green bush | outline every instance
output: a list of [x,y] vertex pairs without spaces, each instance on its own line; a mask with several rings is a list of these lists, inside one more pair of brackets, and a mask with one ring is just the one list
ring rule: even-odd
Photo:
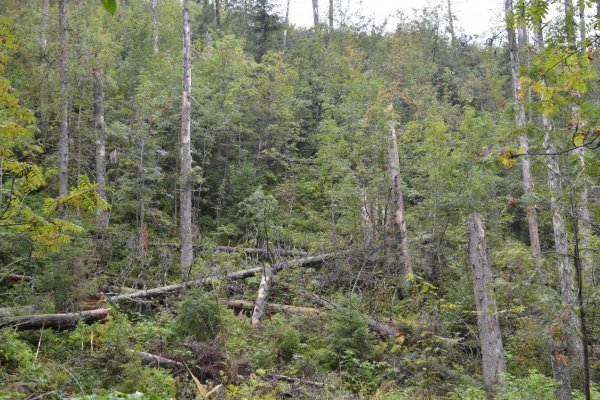
[[253,346],[251,357],[255,365],[262,368],[269,368],[275,365],[279,365],[292,360],[300,345],[300,340],[296,328],[283,317],[279,316],[275,316],[269,320],[263,323],[257,335],[259,343]]
[[215,339],[221,331],[223,325],[221,311],[220,307],[216,300],[201,290],[189,290],[186,295],[180,306],[177,318],[175,322],[174,329],[175,334],[181,338],[191,337],[198,341],[203,341]]
[[373,347],[369,335],[367,320],[357,311],[353,308],[347,307],[341,307],[331,312],[325,327],[325,332],[327,340],[327,347],[329,351],[329,361],[332,367],[338,367],[343,356],[349,352],[355,357],[361,360],[366,360],[371,354]]
[[497,400],[555,400],[555,390],[558,384],[555,380],[542,374],[532,369],[527,377],[521,378],[516,378],[510,375],[505,375],[506,386],[498,393]]
[[139,392],[149,395],[159,399],[173,399],[176,395],[175,379],[166,372],[155,368],[145,367],[141,366],[139,361],[135,361],[129,363],[124,366],[121,376],[121,381],[116,388],[117,390],[128,393]]
[[0,331],[0,370],[19,373],[20,374],[27,374],[31,369],[33,361],[33,354],[28,344],[20,339],[18,334],[12,328],[5,328]]

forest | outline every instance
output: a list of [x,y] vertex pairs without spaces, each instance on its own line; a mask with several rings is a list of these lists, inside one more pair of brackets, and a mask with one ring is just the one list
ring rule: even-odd
[[290,0],[0,0],[0,399],[221,399],[301,399],[600,400],[600,267],[600,64],[600,0],[484,0],[503,14],[487,36],[466,35],[449,0],[378,23],[339,0],[293,0],[314,17],[308,28],[290,23]]

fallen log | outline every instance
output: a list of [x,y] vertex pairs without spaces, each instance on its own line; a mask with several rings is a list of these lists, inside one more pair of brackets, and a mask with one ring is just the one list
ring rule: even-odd
[[[395,339],[400,336],[405,334],[397,329],[386,325],[377,321],[369,316],[365,316],[369,329],[375,332],[384,337],[391,339]],[[316,294],[311,292],[304,289],[298,289],[297,291],[305,297],[314,303],[329,310],[333,310],[341,307],[341,306],[333,302],[326,300],[322,298]]]
[[77,325],[79,321],[83,321],[88,324],[96,322],[103,322],[108,320],[110,308],[103,308],[94,310],[70,313],[54,314],[45,314],[21,316],[7,317],[0,319],[0,328],[9,326],[19,330],[30,330],[44,328],[66,329],[71,328]]
[[279,380],[292,383],[297,383],[301,384],[314,386],[316,387],[323,388],[324,387],[324,383],[309,380],[293,377],[282,375],[270,373],[267,373],[266,376],[272,379]]
[[134,352],[142,361],[144,363],[148,365],[153,365],[159,368],[163,368],[177,370],[186,370],[186,366],[182,363],[174,360],[157,355],[145,352],[139,351]]
[[27,282],[33,281],[34,278],[32,276],[16,273],[11,273],[1,276],[0,278],[0,282],[5,282],[3,281],[10,282],[28,281]]
[[[132,301],[140,299],[170,295],[177,293],[181,290],[188,287],[198,287],[210,283],[226,280],[241,279],[253,276],[258,273],[264,271],[264,266],[238,271],[220,275],[214,275],[190,281],[185,284],[175,284],[151,289],[135,291],[136,292],[107,297],[108,302],[116,303],[126,301]],[[273,264],[270,269],[277,271],[298,267],[306,267],[320,264],[326,261],[336,258],[345,253],[331,253]]]
[[[314,308],[294,306],[282,304],[266,303],[265,306],[265,310],[267,314],[283,313],[316,316],[322,315],[326,312],[322,310]],[[253,302],[244,300],[238,300],[220,299],[219,302],[224,305],[231,308],[251,311],[255,307]]]
[[[310,253],[302,251],[276,248],[272,249],[260,248],[243,248],[231,246],[217,246],[207,249],[203,249],[201,245],[195,243],[192,247],[202,250],[211,250],[217,252],[231,253],[240,252],[248,256],[267,258],[272,255],[283,257],[307,257]],[[157,247],[167,247],[180,248],[180,243],[156,242],[152,242],[148,244]]]

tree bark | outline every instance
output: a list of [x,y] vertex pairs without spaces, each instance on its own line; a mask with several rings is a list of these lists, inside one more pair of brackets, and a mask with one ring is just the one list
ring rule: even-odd
[[68,66],[67,59],[67,19],[66,10],[68,0],[59,0],[59,16],[60,38],[60,64],[59,68],[61,101],[60,110],[61,116],[59,132],[59,196],[65,196],[68,192],[68,165],[69,157],[68,114],[68,99],[67,86],[68,82],[67,73]]
[[312,0],[312,6],[313,14],[314,24],[315,30],[319,25],[319,19],[318,4],[318,0]]
[[570,382],[568,364],[563,352],[559,351],[554,351],[551,357],[551,362],[553,374],[559,385],[556,389],[556,400],[573,400],[572,390]]
[[220,0],[214,0],[215,6],[215,25],[218,31],[219,30],[221,29],[221,13]]
[[190,15],[187,0],[185,0],[183,11],[183,78],[182,103],[181,158],[181,218],[180,222],[181,238],[181,268],[183,276],[189,274],[193,261],[192,226],[192,201],[191,178],[191,104],[190,100],[191,96],[191,46]]
[[158,6],[159,0],[152,0],[152,18],[153,40],[153,50],[155,54],[159,52],[158,39]]
[[[104,102],[103,73],[102,68],[96,68],[93,70],[94,84],[94,104],[95,122],[96,144],[96,173],[97,193],[103,200],[107,201],[106,190],[105,138]],[[108,211],[98,208],[96,225],[98,233],[104,233],[108,227]]]
[[454,27],[454,17],[452,12],[451,1],[452,0],[447,0],[448,12],[448,19],[449,29],[451,37],[451,43],[454,45],[456,43],[456,39]]
[[0,319],[0,328],[9,326],[18,330],[29,330],[45,328],[65,329],[75,327],[79,321],[83,321],[88,324],[96,322],[102,322],[108,320],[110,308],[103,308],[94,310],[71,313],[57,314],[46,314],[10,317]]
[[496,385],[503,385],[501,374],[506,372],[501,334],[493,291],[491,286],[493,278],[488,256],[488,252],[483,223],[478,213],[473,213],[468,216],[469,246],[470,261],[472,272],[474,290],[478,319],[479,338],[481,346],[483,379],[486,387],[490,390]]
[[[531,170],[531,160],[528,155],[524,155],[521,159],[523,184],[527,205],[526,209],[531,249],[535,264],[539,265],[541,252],[536,207],[531,198],[534,186]],[[512,89],[516,124],[519,129],[523,129],[526,122],[526,116],[523,103],[519,99],[520,84],[518,75],[519,63],[518,49],[515,30],[513,26],[507,26],[508,42],[509,46],[510,62]],[[527,154],[529,150],[528,138],[523,132],[519,138],[519,145],[522,149],[522,153]],[[505,11],[507,20],[513,12],[513,0],[505,0]]]
[[[133,293],[122,294],[106,298],[108,302],[116,303],[124,301],[134,301],[138,299],[165,296],[177,293],[185,287],[195,287],[226,280],[241,279],[256,275],[258,273],[262,272],[263,266],[220,275],[210,276],[191,281],[184,284],[177,284],[145,290],[140,290]],[[347,254],[347,252],[342,252],[338,253],[331,253],[273,264],[271,267],[274,273],[286,269],[297,267],[306,267],[319,265],[325,262]]]
[[[314,308],[294,306],[284,304],[264,303],[264,309],[266,314],[284,313],[289,314],[297,314],[311,316],[319,316],[326,313],[322,310]],[[219,303],[234,309],[245,310],[254,310],[255,305],[252,301],[238,300],[220,299]]]
[[174,360],[157,355],[145,352],[140,351],[136,351],[135,354],[141,359],[144,364],[153,365],[159,368],[163,368],[177,370],[186,370],[185,364]]
[[266,301],[270,290],[270,286],[273,278],[273,270],[270,268],[265,268],[263,271],[253,312],[251,320],[251,325],[258,325],[261,319],[266,312]]
[[[542,114],[542,120],[544,131],[543,146],[547,155],[546,160],[548,171],[548,180],[551,194],[550,201],[554,239],[554,246],[557,256],[560,284],[561,304],[566,314],[566,330],[568,334],[567,343],[569,358],[569,365],[581,365],[583,357],[583,348],[578,333],[579,319],[575,311],[575,301],[576,297],[572,262],[568,252],[567,234],[564,217],[558,202],[562,192],[560,166],[556,146],[552,138],[553,127],[552,122],[546,115]],[[544,42],[541,23],[539,23],[536,30],[536,44],[538,53],[543,50]],[[564,381],[570,377],[562,373],[559,366],[553,369],[555,379],[563,386],[568,384]],[[562,400],[572,398],[569,391],[569,397],[558,398]],[[544,101],[543,95],[540,101]],[[557,395],[561,394],[560,390]]]
[[397,143],[397,136],[393,120],[388,123],[390,135],[388,142],[388,153],[390,165],[390,175],[392,192],[393,212],[393,216],[396,238],[396,244],[398,247],[403,269],[402,273],[405,277],[413,273],[413,262],[410,253],[410,249],[404,209],[403,196],[400,179],[399,157]]
[[287,0],[284,24],[283,39],[283,47],[284,51],[287,46],[287,40],[289,24],[289,14],[290,0]]
[[330,32],[332,32],[334,28],[334,2],[333,0],[329,0],[329,12],[328,17],[329,21],[329,28]]
[[[42,80],[46,77],[48,66],[47,25],[49,16],[50,0],[42,0],[42,12],[40,24],[41,36],[40,34],[41,56],[40,68]],[[41,84],[40,91],[40,128],[44,142],[47,140],[49,132],[48,104],[48,90],[45,81]]]

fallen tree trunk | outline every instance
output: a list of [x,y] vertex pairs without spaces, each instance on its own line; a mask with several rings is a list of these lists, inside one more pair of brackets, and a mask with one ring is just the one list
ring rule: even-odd
[[[369,329],[377,333],[382,336],[387,338],[394,339],[403,334],[400,330],[388,326],[375,320],[371,317],[365,316]],[[329,310],[333,310],[341,307],[340,305],[324,299],[317,295],[309,291],[302,289],[298,289],[298,292],[314,303]]]
[[[314,308],[294,306],[282,304],[266,303],[265,306],[265,310],[267,314],[282,313],[297,314],[315,316],[323,315],[324,311]],[[254,308],[254,302],[243,300],[238,300],[220,299],[219,302],[224,305],[231,308],[252,311]]]
[[159,368],[162,368],[178,370],[186,370],[186,366],[182,363],[174,360],[157,355],[145,352],[140,351],[136,351],[135,354],[141,359],[144,364],[153,365]]
[[[141,290],[131,293],[117,295],[108,297],[106,301],[115,303],[125,301],[132,301],[138,299],[163,296],[174,294],[187,287],[196,287],[223,280],[241,279],[253,276],[258,273],[263,271],[264,267],[255,267],[255,268],[233,272],[221,275],[215,275],[206,277],[191,281],[186,284],[176,284],[145,290]],[[335,258],[348,252],[342,252],[340,253],[331,253],[273,264],[271,268],[275,272],[296,267],[306,267],[320,264],[324,262]]]
[[29,281],[27,282],[33,281],[34,278],[31,276],[22,274],[14,273],[10,273],[0,277],[0,282],[10,282]]
[[46,314],[8,317],[0,319],[0,328],[9,326],[19,330],[30,330],[44,328],[49,328],[62,329],[71,328],[77,325],[79,321],[83,321],[88,324],[99,322],[108,321],[110,308],[103,308],[94,310],[70,313],[54,314]]
[[291,383],[298,383],[300,384],[309,385],[317,387],[322,388],[324,387],[324,383],[309,380],[293,377],[282,375],[270,373],[267,373],[266,376],[272,379],[274,379]]
[[258,325],[262,317],[266,312],[265,306],[269,291],[270,291],[270,284],[273,278],[274,274],[272,268],[265,268],[262,275],[256,300],[251,319],[251,325]]
[[[266,248],[243,248],[231,246],[216,246],[209,249],[203,249],[206,250],[212,250],[216,252],[232,253],[236,252],[240,252],[248,256],[263,257],[269,257],[270,254],[283,257],[307,257],[310,253],[302,251],[285,249],[271,249],[267,250]],[[180,248],[180,243],[157,242],[153,242],[148,245],[159,247],[167,247]],[[202,250],[202,246],[198,244],[194,244],[193,247]]]

